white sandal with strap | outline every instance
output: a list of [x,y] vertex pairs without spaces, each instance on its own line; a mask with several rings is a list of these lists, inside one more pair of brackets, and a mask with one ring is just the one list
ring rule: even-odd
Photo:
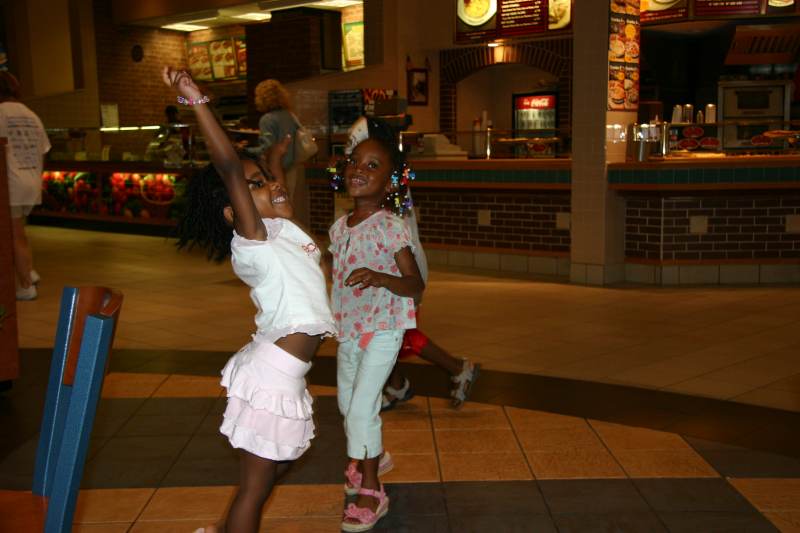
[[480,364],[474,364],[464,358],[461,372],[456,376],[450,378],[457,385],[451,390],[452,402],[452,406],[458,410],[468,398],[472,387],[480,372]]

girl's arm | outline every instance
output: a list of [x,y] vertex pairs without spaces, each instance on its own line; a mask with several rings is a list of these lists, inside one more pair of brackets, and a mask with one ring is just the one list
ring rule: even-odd
[[374,271],[365,267],[354,269],[344,283],[348,286],[357,286],[362,289],[372,286],[385,288],[391,292],[400,296],[415,298],[417,302],[421,297],[425,286],[410,247],[404,247],[394,255],[401,276],[395,276]]
[[281,162],[292,141],[292,136],[288,134],[279,142],[275,143],[263,152],[262,159],[266,167],[270,172],[278,183],[287,190],[285,172]]
[[[199,127],[205,139],[213,164],[224,183],[229,195],[233,212],[233,226],[237,233],[243,237],[252,240],[266,240],[267,232],[253,201],[242,164],[225,132],[210,109],[206,104],[193,104]],[[165,66],[162,73],[164,82],[175,90],[178,94],[191,101],[199,101],[203,95],[187,71],[177,71]]]

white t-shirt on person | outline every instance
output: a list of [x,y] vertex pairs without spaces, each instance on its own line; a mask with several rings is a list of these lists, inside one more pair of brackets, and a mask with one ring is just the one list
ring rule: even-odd
[[37,205],[41,203],[41,178],[43,167],[43,156],[50,150],[51,146],[41,121],[34,112],[21,103],[12,101],[0,103],[0,137],[7,138],[6,153],[10,201],[10,206]]
[[235,233],[231,243],[233,269],[237,276],[251,288],[250,296],[257,309],[255,320],[258,331],[254,337],[257,341],[271,343],[287,335],[299,332],[311,335],[333,335],[336,330],[330,307],[325,279],[320,266],[320,252],[312,238],[287,218],[263,219],[268,235],[267,240],[261,241],[246,239]]

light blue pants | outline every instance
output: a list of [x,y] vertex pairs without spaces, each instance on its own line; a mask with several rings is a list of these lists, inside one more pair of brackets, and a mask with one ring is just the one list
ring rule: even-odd
[[359,339],[341,342],[337,354],[337,393],[339,409],[344,417],[344,426],[347,439],[347,452],[349,457],[354,459],[375,458],[383,452],[380,414],[382,390],[395,363],[403,338],[404,330],[376,331],[374,336],[365,349],[359,348]]

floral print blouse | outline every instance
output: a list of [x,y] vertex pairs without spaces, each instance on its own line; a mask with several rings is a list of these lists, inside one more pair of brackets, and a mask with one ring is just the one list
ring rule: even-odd
[[347,227],[347,214],[335,221],[329,232],[331,242],[330,249],[333,256],[332,275],[332,309],[338,330],[337,335],[340,341],[354,340],[365,334],[381,330],[403,330],[416,328],[414,298],[399,296],[384,288],[370,287],[362,290],[356,286],[350,287],[344,283],[352,271],[362,267],[400,277],[400,272],[395,260],[395,254],[407,246],[413,250],[411,235],[404,221],[388,211],[380,210],[354,227]]

